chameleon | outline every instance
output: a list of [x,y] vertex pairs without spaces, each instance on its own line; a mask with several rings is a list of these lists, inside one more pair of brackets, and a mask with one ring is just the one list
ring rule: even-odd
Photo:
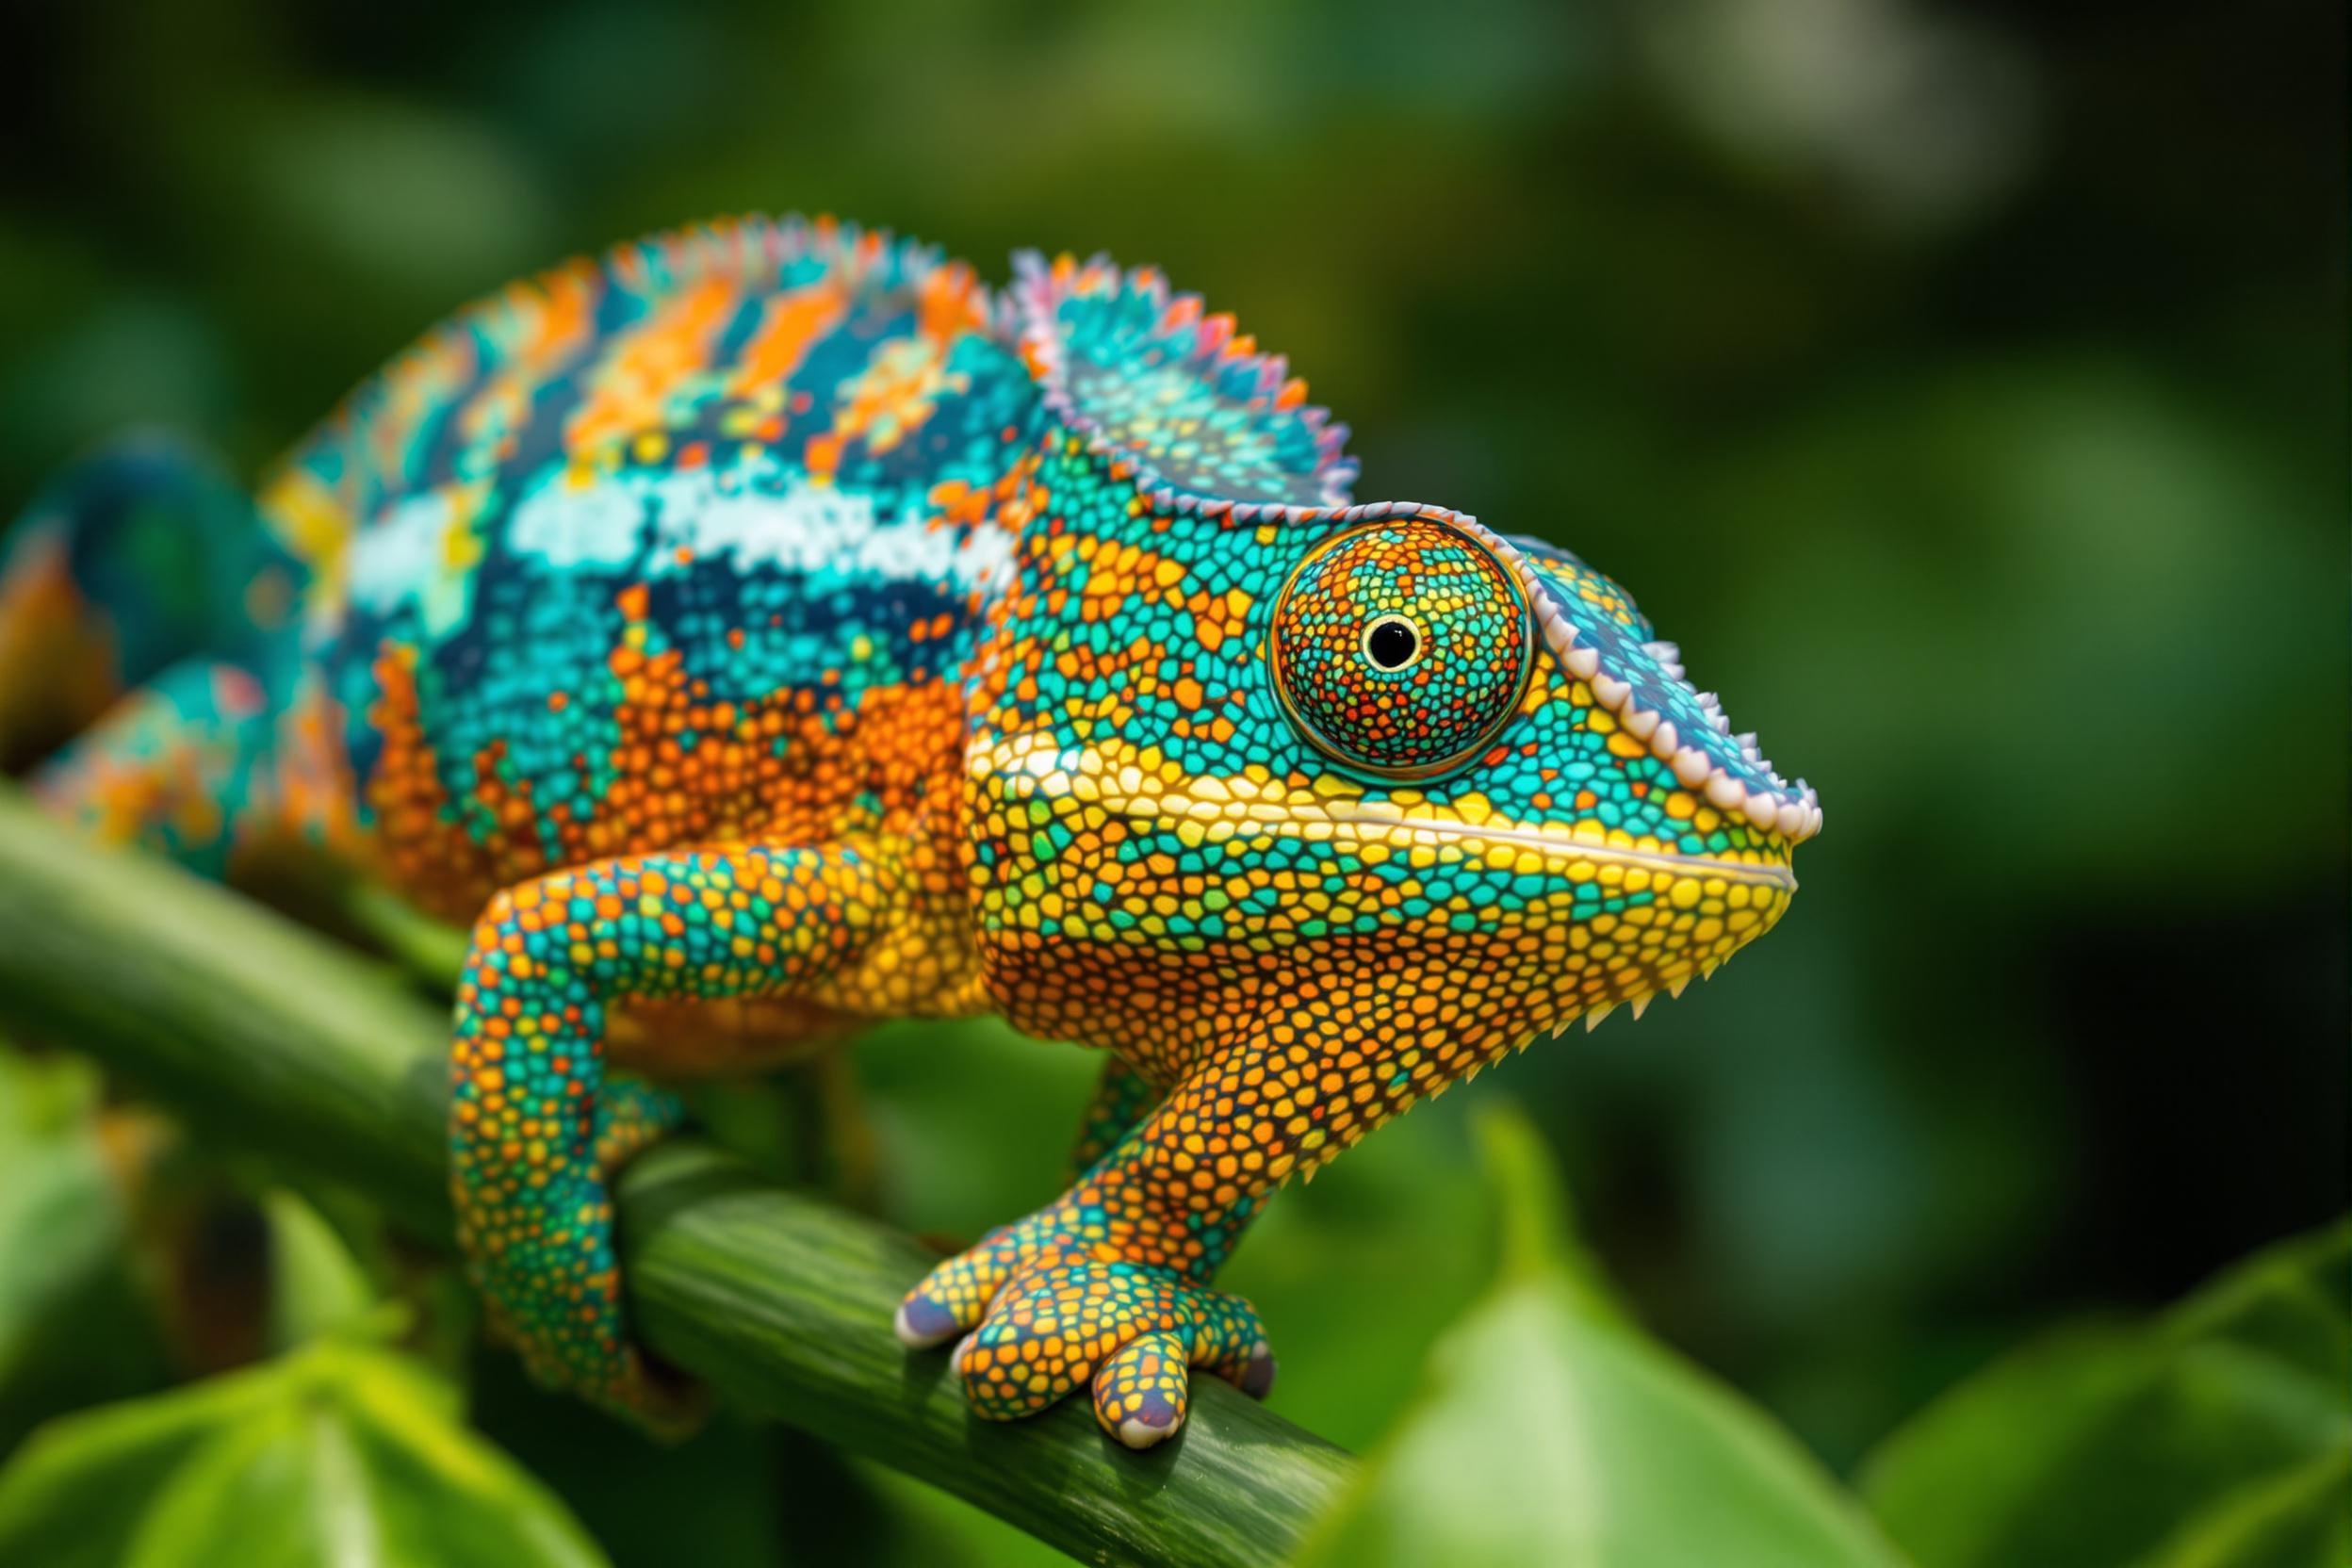
[[1275,1364],[1259,1317],[1213,1281],[1267,1197],[1409,1107],[1531,1042],[1710,972],[1788,908],[1793,849],[1822,825],[1816,792],[1777,775],[1614,581],[1565,550],[1436,504],[1355,501],[1346,432],[1256,340],[1152,270],[1022,253],[1003,288],[931,247],[830,219],[757,218],[655,235],[516,284],[454,315],[365,382],[247,493],[197,450],[151,435],[99,449],[35,497],[0,566],[0,744],[18,759],[69,735],[30,775],[38,798],[83,830],[233,881],[293,862],[335,867],[471,933],[453,1006],[449,1173],[461,1247],[489,1319],[537,1377],[660,1432],[691,1429],[708,1395],[632,1338],[613,1235],[612,1171],[679,1121],[678,1084],[776,1070],[885,1019],[1000,1015],[1021,1032],[1104,1053],[1066,1192],[932,1268],[895,1310],[895,1331],[915,1351],[946,1345],[972,1412],[1024,1416],[1085,1389],[1110,1437],[1144,1448],[1182,1429],[1196,1369],[1264,1396]]

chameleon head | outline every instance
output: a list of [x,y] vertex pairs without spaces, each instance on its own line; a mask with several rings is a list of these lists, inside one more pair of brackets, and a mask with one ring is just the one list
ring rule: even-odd
[[1370,506],[1318,515],[1185,512],[1149,532],[1150,548],[1063,537],[1037,547],[1032,605],[1062,607],[1021,642],[1026,655],[1004,678],[1015,693],[970,756],[984,943],[1006,1010],[1039,1033],[1086,1033],[1149,1051],[1191,1029],[1206,1037],[1272,1011],[1445,1037],[1443,1082],[1535,1036],[1705,974],[1776,922],[1792,897],[1791,853],[1821,822],[1811,789],[1783,782],[1684,675],[1621,588],[1563,551],[1498,535],[1466,515],[1431,508]]
[[1262,661],[1269,691],[1295,738],[1290,772],[1312,776],[1311,800],[1282,792],[1294,825],[1362,870],[1353,881],[1388,912],[1378,923],[1398,957],[1428,955],[1478,995],[1471,1009],[1508,1018],[1513,1044],[1582,1015],[1590,1021],[1711,970],[1778,920],[1793,895],[1792,848],[1820,829],[1821,811],[1810,787],[1780,780],[1747,736],[1733,736],[1716,700],[1690,688],[1673,645],[1657,641],[1624,590],[1564,551],[1499,536],[1469,517],[1435,508],[1380,508],[1305,547],[1268,612]]
[[989,989],[1016,1023],[1183,1065],[1236,1039],[1264,1038],[1337,1071],[1348,1096],[1395,1109],[1536,1036],[1705,973],[1777,921],[1792,896],[1791,851],[1821,823],[1811,789],[1783,781],[1684,673],[1620,587],[1562,550],[1498,534],[1468,515],[1413,503],[1351,504],[1344,434],[1274,357],[1152,274],[1068,260],[1026,263],[1015,303],[1050,420],[1024,480],[1013,580],[979,673],[967,765],[968,862]]

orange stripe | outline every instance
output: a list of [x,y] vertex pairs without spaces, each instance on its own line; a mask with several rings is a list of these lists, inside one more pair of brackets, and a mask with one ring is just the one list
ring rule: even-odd
[[849,295],[839,277],[829,276],[815,283],[774,296],[763,307],[761,322],[740,356],[740,366],[728,385],[730,395],[743,397],[761,387],[781,385],[796,371],[808,347],[819,337],[839,326],[848,314]]
[[616,335],[603,363],[589,376],[587,395],[566,425],[566,446],[575,455],[582,454],[615,438],[659,427],[662,400],[687,376],[707,363],[713,341],[739,292],[740,277],[719,273],[704,280],[664,304],[646,319]]

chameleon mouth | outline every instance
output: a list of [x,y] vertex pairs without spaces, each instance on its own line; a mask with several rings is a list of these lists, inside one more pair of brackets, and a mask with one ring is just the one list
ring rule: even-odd
[[1591,824],[1550,828],[1413,813],[1389,801],[1317,799],[1310,806],[1297,796],[1237,777],[1191,779],[1187,791],[1159,787],[1136,761],[1086,748],[1058,749],[1046,737],[1019,735],[972,751],[966,763],[973,777],[998,776],[1021,798],[1068,795],[1109,813],[1175,833],[1188,842],[1221,842],[1236,838],[1276,836],[1302,840],[1380,845],[1388,849],[1446,850],[1470,857],[1537,854],[1543,860],[1531,870],[1573,873],[1578,865],[1629,876],[1693,878],[1793,893],[1798,884],[1787,860],[1761,850],[1750,858],[1699,856],[1608,841]]
[[[1798,886],[1791,867],[1780,861],[1697,856],[1609,843],[1574,835],[1434,818],[1413,818],[1338,808],[1312,820],[1335,828],[1345,826],[1387,844],[1463,845],[1478,850],[1533,848],[1549,858],[1635,872],[1710,878],[1793,893]],[[1269,824],[1279,831],[1285,824]]]

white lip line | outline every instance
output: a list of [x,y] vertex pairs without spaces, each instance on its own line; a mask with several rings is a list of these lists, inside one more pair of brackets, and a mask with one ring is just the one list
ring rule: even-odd
[[1792,892],[1798,886],[1788,867],[1629,848],[1539,834],[1520,829],[1490,827],[1433,819],[1397,819],[1333,814],[1327,820],[1351,827],[1427,831],[1441,837],[1525,844],[1570,857],[1611,861],[1635,867],[1687,874],[1701,872],[1745,882],[1774,886]]

